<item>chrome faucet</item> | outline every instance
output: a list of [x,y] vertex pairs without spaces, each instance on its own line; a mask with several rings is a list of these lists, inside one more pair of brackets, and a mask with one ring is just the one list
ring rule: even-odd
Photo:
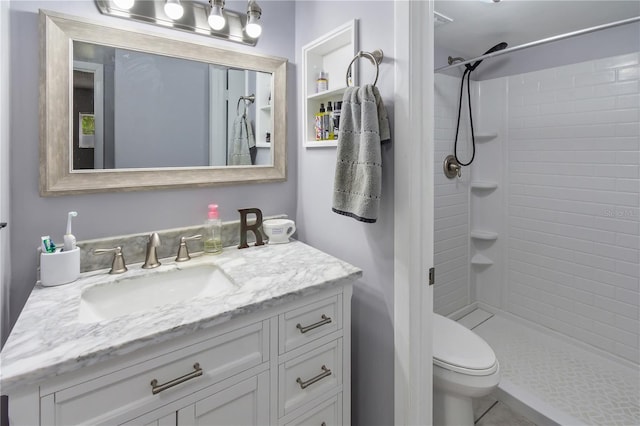
[[149,239],[147,244],[145,260],[144,265],[143,263],[142,268],[147,269],[155,268],[161,265],[157,257],[157,247],[160,246],[160,238],[158,233],[154,232],[149,235]]

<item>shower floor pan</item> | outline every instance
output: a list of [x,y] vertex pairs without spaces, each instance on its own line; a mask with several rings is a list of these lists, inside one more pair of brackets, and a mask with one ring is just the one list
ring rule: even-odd
[[579,425],[640,425],[640,370],[608,358],[550,332],[546,333],[536,327],[508,314],[492,314],[478,308],[458,321],[463,325],[472,329],[492,346],[499,360],[502,375],[501,382],[494,396],[539,425],[557,424],[570,426]]

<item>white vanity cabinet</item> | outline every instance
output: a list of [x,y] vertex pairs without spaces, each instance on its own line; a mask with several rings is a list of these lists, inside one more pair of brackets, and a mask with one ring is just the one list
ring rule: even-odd
[[26,387],[16,387],[9,395],[9,413],[11,425],[65,425],[79,424],[102,425],[299,425],[305,424],[344,425],[350,424],[350,304],[352,289],[350,283],[301,297],[283,304],[237,317],[222,324],[136,350],[131,353],[71,371]]

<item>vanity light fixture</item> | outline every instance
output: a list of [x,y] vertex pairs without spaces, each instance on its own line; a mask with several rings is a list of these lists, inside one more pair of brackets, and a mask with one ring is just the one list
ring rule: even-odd
[[260,21],[262,10],[255,0],[249,0],[246,12],[238,12],[225,8],[225,0],[94,0],[100,12],[106,15],[148,23],[161,26],[165,28],[172,28],[252,46],[256,45],[262,31]]
[[248,0],[247,15],[247,22],[245,30],[248,36],[252,38],[257,38],[261,35],[262,29],[260,22],[261,14],[262,10],[255,0]]
[[166,0],[164,7],[165,14],[170,18],[174,20],[177,20],[183,17],[184,9],[179,0]]
[[225,1],[223,0],[210,0],[209,2],[211,6],[210,11],[208,18],[208,22],[211,28],[215,30],[219,30],[223,29],[226,24],[226,20],[223,13],[224,9]]

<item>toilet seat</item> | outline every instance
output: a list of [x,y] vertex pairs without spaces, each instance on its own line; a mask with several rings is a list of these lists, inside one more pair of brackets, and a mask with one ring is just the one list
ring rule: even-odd
[[492,349],[481,337],[454,321],[434,313],[433,361],[434,365],[451,371],[467,375],[478,376],[490,375],[496,372],[498,368],[498,364],[495,354]]

